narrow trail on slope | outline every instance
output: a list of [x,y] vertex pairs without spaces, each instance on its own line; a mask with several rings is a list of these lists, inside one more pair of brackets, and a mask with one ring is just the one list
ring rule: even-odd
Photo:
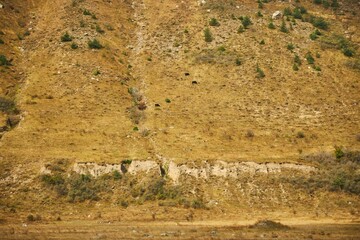
[[[146,80],[146,76],[144,74],[146,66],[143,62],[145,58],[143,53],[146,52],[146,36],[148,35],[147,28],[150,24],[144,16],[144,12],[147,8],[146,4],[142,1],[133,2],[132,5],[134,12],[133,18],[137,25],[137,27],[134,36],[134,40],[135,44],[129,47],[132,51],[130,55],[129,62],[132,67],[131,73],[133,77],[137,82],[136,87],[141,94],[143,101],[147,107],[144,113],[146,116],[140,124],[141,131],[151,131],[153,127],[150,122],[146,120],[149,116],[153,115],[153,107],[149,106],[149,102],[147,98],[146,94],[148,90],[148,86]],[[166,158],[162,156],[157,147],[156,142],[152,137],[152,133],[150,132],[149,136],[146,136],[146,140],[147,139],[145,148],[151,154],[153,158],[158,160],[161,164],[168,162]]]

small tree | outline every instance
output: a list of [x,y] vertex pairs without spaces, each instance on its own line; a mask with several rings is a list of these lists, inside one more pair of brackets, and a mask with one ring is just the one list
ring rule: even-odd
[[204,35],[206,43],[207,42],[211,42],[213,41],[213,37],[211,32],[209,28],[206,28],[204,31]]

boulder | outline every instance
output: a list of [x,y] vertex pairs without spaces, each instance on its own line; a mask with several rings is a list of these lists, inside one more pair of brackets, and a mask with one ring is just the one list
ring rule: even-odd
[[282,17],[282,12],[281,11],[277,11],[272,14],[272,19],[278,19]]

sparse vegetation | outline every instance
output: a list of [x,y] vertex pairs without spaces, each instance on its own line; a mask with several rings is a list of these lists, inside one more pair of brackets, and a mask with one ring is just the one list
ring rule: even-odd
[[275,29],[276,28],[274,24],[272,23],[274,22],[270,22],[268,25],[268,28],[271,29]]
[[242,24],[245,29],[249,27],[252,23],[251,19],[249,18],[251,17],[245,16],[241,19]]
[[291,51],[295,49],[295,46],[291,43],[290,42],[287,46],[287,49]]
[[256,70],[257,74],[256,77],[259,78],[264,78],[265,76],[265,74],[263,70],[257,65]]
[[286,28],[286,24],[284,20],[283,19],[281,26],[280,27],[280,31],[284,33],[288,33],[289,31],[287,27]]
[[312,55],[311,52],[309,52],[305,55],[306,61],[307,59],[308,64],[314,64],[315,60]]
[[98,25],[96,25],[95,29],[97,30],[95,31],[101,34],[104,34],[106,32]]
[[0,44],[4,44],[5,43],[0,37]]
[[11,62],[7,59],[5,55],[0,55],[0,66],[10,66],[11,64]]
[[100,42],[96,39],[92,39],[94,40],[88,42],[88,45],[90,49],[99,49],[103,48],[103,47]]
[[65,34],[61,36],[61,42],[71,42],[72,41],[72,37],[70,36],[68,32],[65,32],[67,33],[63,33]]
[[220,26],[220,24],[216,18],[211,18],[209,22],[209,25],[212,26]]
[[213,41],[213,37],[211,32],[209,28],[205,28],[204,32],[205,42],[211,42]]

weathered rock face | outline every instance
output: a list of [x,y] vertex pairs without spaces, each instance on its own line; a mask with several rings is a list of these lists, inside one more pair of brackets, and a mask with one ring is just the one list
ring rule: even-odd
[[166,174],[174,183],[178,183],[181,179],[182,176],[190,176],[199,179],[208,179],[213,177],[224,178],[238,178],[245,173],[253,175],[258,174],[273,174],[280,173],[285,170],[301,172],[305,174],[316,171],[316,167],[290,163],[266,163],[244,162],[232,162],[228,163],[223,161],[217,161],[214,163],[209,163],[205,161],[200,165],[197,165],[193,163],[185,164],[177,164],[171,161],[162,165],[154,161],[149,160],[145,161],[133,161],[129,164],[109,164],[87,163],[75,163],[72,170],[80,174],[89,174],[96,177],[116,171],[123,174],[127,173],[135,175],[142,174],[157,173],[161,176],[161,168],[165,170]]

